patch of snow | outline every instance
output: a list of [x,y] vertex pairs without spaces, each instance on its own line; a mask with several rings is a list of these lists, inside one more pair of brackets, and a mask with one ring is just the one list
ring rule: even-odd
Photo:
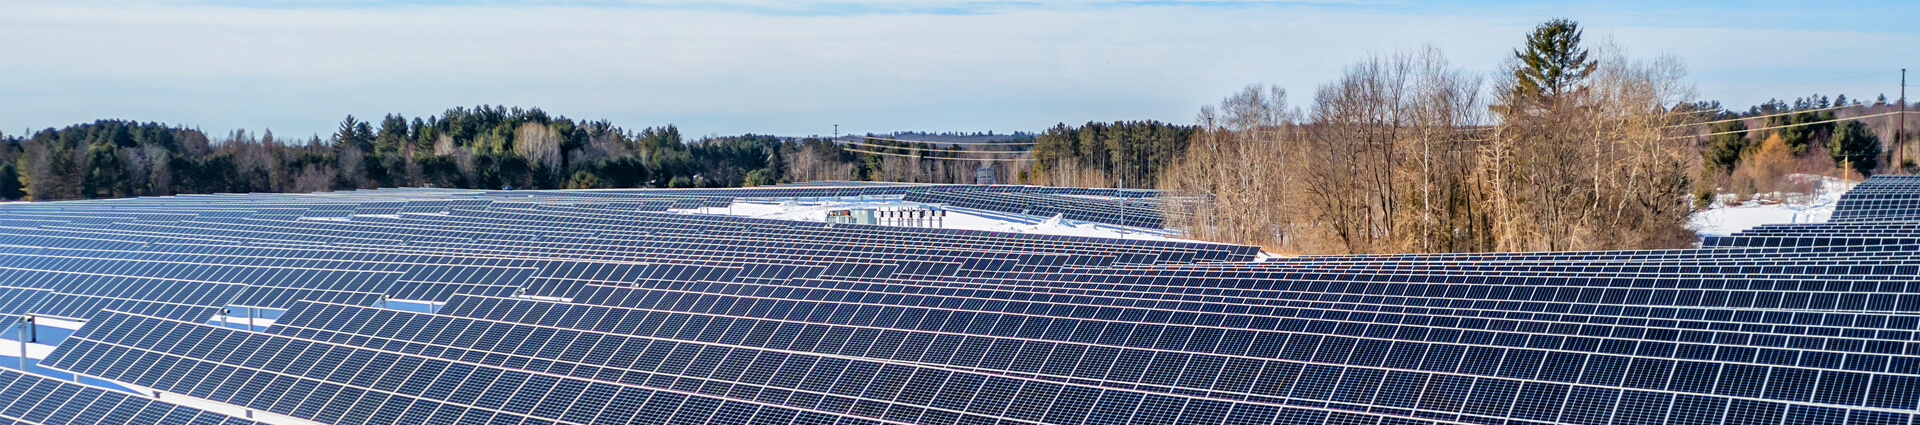
[[1042,226],[1058,227],[1063,226],[1063,214],[1057,214],[1052,217],[1040,223],[1039,225]]
[[72,320],[52,317],[40,316],[34,318],[34,323],[39,326],[44,327],[56,327],[71,330],[79,330],[85,325],[85,321]]
[[244,316],[221,316],[217,315],[203,323],[210,325],[222,326],[233,329],[256,331],[262,331],[273,325],[277,319],[272,319],[256,317],[250,319]]
[[[1092,237],[1120,239],[1137,239],[1202,242],[1177,238],[1175,231],[1069,220],[1059,216],[1047,217],[944,206],[940,206],[948,215],[935,221],[939,228],[960,229],[1013,233]],[[777,202],[742,200],[737,201],[729,208],[712,208],[675,211],[680,213],[725,215],[769,219],[814,222],[826,222],[828,212],[835,210],[897,208],[919,208],[931,205],[884,198],[810,198],[805,200],[786,200]]]
[[[52,353],[58,346],[39,343],[30,342],[25,344],[25,350],[28,358],[36,360],[43,359]],[[11,359],[17,363],[22,348],[19,340],[9,339],[0,342],[0,357]],[[2,365],[17,368],[17,364],[11,363],[0,363]]]
[[1841,196],[1859,182],[1851,182],[1827,176],[1796,174],[1788,178],[1801,181],[1818,179],[1819,183],[1813,193],[1787,193],[1776,196],[1769,194],[1756,195],[1753,199],[1741,202],[1733,195],[1722,195],[1717,197],[1710,208],[1696,212],[1690,218],[1689,228],[1703,236],[1723,236],[1762,225],[1785,224],[1825,223],[1831,216],[1834,208]]

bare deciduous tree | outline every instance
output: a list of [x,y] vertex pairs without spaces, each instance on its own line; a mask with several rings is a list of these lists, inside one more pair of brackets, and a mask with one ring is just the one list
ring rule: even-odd
[[1551,97],[1518,98],[1512,71],[1496,82],[1494,106],[1481,101],[1482,81],[1453,68],[1436,49],[1366,59],[1348,68],[1339,80],[1319,87],[1304,122],[1286,107],[1284,90],[1251,87],[1201,111],[1192,147],[1160,182],[1163,189],[1210,195],[1213,203],[1167,202],[1172,225],[1197,238],[1262,245],[1276,252],[1365,253],[1596,249],[1684,246],[1694,238],[1686,229],[1688,178],[1697,163],[1695,150],[1671,138],[1669,127],[1685,116],[1665,112],[1691,99],[1691,89],[1683,82],[1684,68],[1671,58],[1637,63],[1609,47],[1596,50],[1593,70]]

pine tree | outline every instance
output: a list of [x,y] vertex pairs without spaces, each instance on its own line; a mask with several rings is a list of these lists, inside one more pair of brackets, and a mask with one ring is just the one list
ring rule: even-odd
[[384,117],[375,139],[374,154],[381,156],[395,155],[400,152],[404,143],[410,140],[408,121],[403,116],[396,114],[389,114]]
[[1876,168],[1881,152],[1880,142],[1875,133],[1865,124],[1859,121],[1849,121],[1838,129],[1829,145],[1829,153],[1835,162],[1847,161],[1853,170],[1865,174]]
[[14,164],[9,163],[0,166],[0,199],[11,200],[17,200],[25,198],[26,194],[22,185],[21,178]]
[[1597,63],[1588,58],[1588,51],[1580,45],[1583,31],[1579,27],[1577,22],[1561,18],[1542,23],[1528,37],[1524,49],[1515,51],[1515,57],[1521,61],[1521,66],[1515,70],[1516,83],[1513,89],[1516,99],[1532,99],[1543,100],[1556,99],[1575,90],[1597,68]]
[[1747,127],[1744,122],[1736,120],[1714,125],[1712,129],[1712,133],[1725,133],[1714,135],[1709,144],[1708,150],[1704,155],[1704,159],[1709,167],[1722,172],[1730,172],[1735,168],[1738,162],[1753,146],[1752,142],[1746,135]]

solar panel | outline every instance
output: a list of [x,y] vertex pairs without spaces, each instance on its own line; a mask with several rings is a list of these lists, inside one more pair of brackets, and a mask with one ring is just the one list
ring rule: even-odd
[[32,375],[9,369],[0,369],[0,423],[47,425],[174,424],[237,425],[257,424],[252,420],[230,416],[143,397]]
[[[823,183],[765,188],[550,191],[376,190],[304,195],[254,194],[0,205],[0,316],[49,315],[86,323],[40,365],[230,407],[325,423],[651,423],[1368,424],[1909,423],[1920,406],[1920,219],[1920,179],[1876,178],[1843,197],[1831,224],[1766,226],[1703,241],[1703,249],[1596,252],[1421,254],[1256,259],[1257,247],[799,222],[699,214],[734,202],[849,197],[934,201],[1105,223],[1158,227],[1167,213],[1206,199],[1156,191],[995,186]],[[279,310],[269,327],[240,330],[205,323],[211,310],[228,304]],[[432,308],[386,308],[378,300],[429,301]]]

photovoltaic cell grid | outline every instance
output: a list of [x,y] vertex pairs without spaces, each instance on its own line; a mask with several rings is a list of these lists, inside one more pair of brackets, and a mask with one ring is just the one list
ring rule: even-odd
[[171,424],[192,425],[246,425],[259,423],[252,420],[234,417],[129,394],[46,378],[9,369],[0,369],[0,423],[44,425],[60,424],[67,425]]
[[[369,303],[289,292],[276,325],[259,332],[222,328],[193,318],[105,305],[42,365],[204,400],[323,423],[804,423],[1583,424],[1802,423],[1909,424],[1920,407],[1920,295],[1918,243],[1903,242],[1897,180],[1863,184],[1882,196],[1873,209],[1894,214],[1822,225],[1755,229],[1694,250],[1305,257],[1251,262],[1251,247],[802,223],[655,212],[652,206],[692,199],[781,195],[904,196],[912,191],[959,190],[927,185],[821,185],[756,189],[511,192],[403,190],[310,195],[228,195],[0,208],[0,254],[364,271],[398,275],[387,288],[439,285],[434,312],[391,311]],[[207,276],[127,266],[109,269],[131,278]],[[70,273],[79,266],[38,260],[35,273]],[[1124,197],[1114,193],[1059,191],[1062,196]],[[23,283],[16,297],[45,296]]]
[[1910,175],[1883,175],[1876,176],[1861,183],[1846,193],[1836,205],[1830,220],[1837,223],[1863,221],[1910,221],[1920,217],[1920,194],[1913,190],[1920,185],[1920,176]]
[[1059,196],[960,190],[941,190],[907,193],[902,199],[909,202],[936,203],[957,207],[1043,216],[1060,216],[1065,219],[1150,228],[1162,228],[1166,224],[1158,203],[1149,198],[1117,198],[1110,200]]
[[1865,246],[1906,245],[1920,243],[1920,202],[1920,176],[1895,175],[1891,176],[1877,176],[1859,184],[1840,198],[1828,223],[1814,224],[1764,225],[1725,237],[1708,237],[1703,239],[1702,246],[1709,247],[1737,246],[1772,247],[1858,245]]

